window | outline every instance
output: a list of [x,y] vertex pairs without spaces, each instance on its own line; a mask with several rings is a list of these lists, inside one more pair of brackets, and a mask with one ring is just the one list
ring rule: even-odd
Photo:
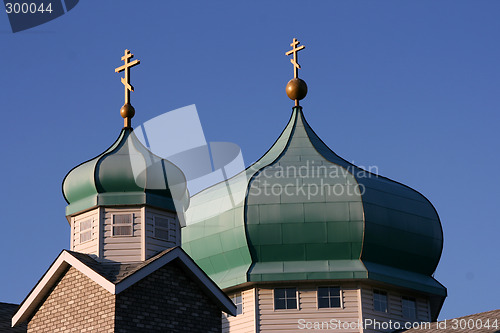
[[274,304],[275,310],[280,309],[297,309],[297,292],[296,288],[274,288]]
[[168,241],[169,239],[169,232],[170,220],[167,218],[158,216],[154,216],[154,237],[163,240]]
[[83,243],[87,241],[91,240],[92,236],[91,232],[92,224],[92,219],[86,219],[88,220],[81,221],[79,225],[80,231],[80,243]]
[[318,308],[341,308],[341,291],[340,287],[318,287],[317,298],[318,296]]
[[415,298],[411,297],[403,296],[402,299],[402,307],[403,317],[409,319],[416,319],[416,302]]
[[375,290],[373,291],[374,309],[375,311],[384,312],[388,312],[387,299],[387,293],[384,291],[379,290]]
[[236,306],[236,315],[239,315],[243,313],[243,304],[242,295],[241,293],[237,293],[230,297],[230,298],[232,301]]
[[115,236],[131,236],[133,235],[132,222],[132,214],[113,214],[112,217],[112,235]]

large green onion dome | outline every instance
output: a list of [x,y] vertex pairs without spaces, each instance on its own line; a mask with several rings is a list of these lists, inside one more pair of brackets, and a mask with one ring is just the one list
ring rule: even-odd
[[265,155],[243,172],[227,181],[215,185],[193,196],[186,216],[187,224],[182,231],[183,247],[204,271],[224,289],[249,282],[312,280],[369,279],[442,296],[446,295],[446,289],[432,277],[440,258],[443,245],[443,233],[438,215],[432,204],[420,193],[402,184],[363,170],[336,155],[315,133],[305,120],[301,106],[295,106],[288,124],[278,139]]
[[99,206],[147,205],[176,212],[176,207],[183,210],[188,207],[189,197],[186,186],[186,182],[183,172],[172,163],[153,154],[139,141],[132,128],[124,127],[115,143],[104,152],[96,157],[73,168],[66,176],[63,182],[63,193],[68,205],[66,209],[67,216]]

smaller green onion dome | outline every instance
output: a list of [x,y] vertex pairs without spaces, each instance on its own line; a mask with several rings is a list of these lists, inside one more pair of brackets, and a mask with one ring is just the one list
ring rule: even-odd
[[67,216],[99,206],[147,205],[172,211],[186,210],[189,202],[189,195],[187,190],[185,176],[179,168],[170,162],[155,155],[142,144],[134,133],[133,129],[125,127],[113,145],[104,152],[96,157],[73,168],[65,177],[63,183],[63,194],[68,204],[66,211]]

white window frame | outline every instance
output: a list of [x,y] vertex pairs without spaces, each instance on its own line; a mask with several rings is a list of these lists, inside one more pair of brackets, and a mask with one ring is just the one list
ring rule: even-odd
[[[172,218],[166,216],[154,215],[153,218],[153,237],[159,240],[164,241],[171,241],[172,238],[171,231]],[[158,228],[167,232],[167,239],[156,236],[156,229]],[[156,219],[159,218],[167,220],[167,227],[161,226],[157,226]]]
[[[277,287],[273,288],[273,307],[274,311],[282,311],[297,310],[300,308],[299,303],[299,291],[297,287]],[[275,293],[276,289],[295,289],[295,296],[296,304],[296,308],[292,308],[276,309]],[[286,293],[285,291],[285,307],[287,303]]]
[[[318,310],[325,309],[342,309],[344,308],[343,297],[343,290],[341,286],[329,285],[327,286],[318,286],[316,292],[316,302],[317,302],[316,306]],[[319,288],[339,288],[339,293],[340,307],[319,307]]]
[[[389,313],[389,296],[387,291],[379,289],[373,289],[373,307],[374,311],[382,313]],[[385,297],[386,311],[377,310],[375,306],[375,294],[384,295]],[[379,300],[376,301],[380,302]]]
[[[78,222],[78,244],[82,244],[93,240],[92,235],[93,222],[93,218],[91,217],[83,219],[79,221]],[[82,235],[87,233],[90,235],[89,239],[82,241]],[[82,230],[82,223],[87,223],[85,222],[89,222],[90,226],[87,228]]]
[[[413,320],[417,320],[417,315],[418,317],[417,310],[417,301],[415,297],[407,296],[402,296],[401,298],[402,308],[402,312],[403,318]],[[410,317],[405,315],[405,308],[410,308],[406,306],[405,305],[405,300],[413,302],[414,308],[413,306],[414,313],[414,317]]]
[[[134,213],[120,213],[116,212],[118,213],[112,213],[111,216],[111,233],[112,237],[133,237],[134,235]],[[115,235],[114,230],[115,225],[116,226],[130,226],[131,232],[129,235]],[[129,215],[130,217],[130,223],[125,224],[123,223],[115,223],[115,216],[117,216],[118,215]]]

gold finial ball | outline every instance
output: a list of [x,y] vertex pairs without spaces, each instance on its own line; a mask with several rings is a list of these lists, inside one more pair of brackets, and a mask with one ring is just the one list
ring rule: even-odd
[[286,92],[288,97],[292,100],[302,100],[307,95],[307,91],[308,89],[306,83],[302,79],[298,78],[292,78],[288,83],[286,87]]
[[120,113],[123,118],[130,118],[134,117],[135,113],[135,109],[134,108],[131,104],[127,103],[122,106],[120,110]]

